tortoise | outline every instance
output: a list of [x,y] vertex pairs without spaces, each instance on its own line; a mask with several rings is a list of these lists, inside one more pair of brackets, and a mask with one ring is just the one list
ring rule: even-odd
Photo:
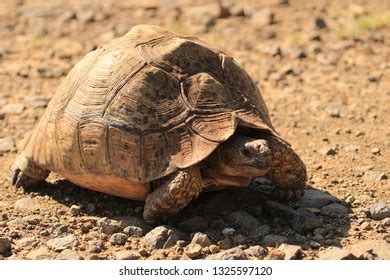
[[79,186],[122,197],[145,201],[143,216],[148,221],[156,221],[165,216],[177,213],[202,191],[222,189],[226,187],[246,187],[257,177],[265,177],[270,179],[276,187],[276,195],[284,201],[301,198],[306,182],[306,169],[304,164],[288,143],[279,136],[271,122],[268,110],[257,86],[247,73],[230,57],[221,51],[196,38],[167,31],[159,27],[147,25],[136,25],[123,36],[108,43],[89,53],[72,68],[55,93],[39,123],[27,140],[23,150],[13,165],[12,184],[17,187],[34,185],[45,180],[52,170]]

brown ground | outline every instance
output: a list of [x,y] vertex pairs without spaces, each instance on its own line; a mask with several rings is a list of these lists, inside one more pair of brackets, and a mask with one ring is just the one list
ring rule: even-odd
[[[88,52],[97,46],[125,33],[135,24],[146,23],[164,26],[173,31],[196,35],[221,48],[239,62],[259,84],[271,114],[272,120],[279,133],[291,143],[301,156],[308,168],[311,187],[329,192],[350,208],[350,214],[342,219],[323,217],[331,235],[313,245],[313,233],[304,233],[304,240],[292,242],[303,247],[303,258],[317,258],[327,245],[338,245],[346,249],[362,240],[389,240],[389,231],[381,222],[367,219],[362,209],[378,201],[390,201],[389,180],[390,160],[390,92],[389,13],[390,1],[374,0],[304,1],[292,0],[286,5],[277,0],[259,1],[224,1],[232,15],[220,16],[218,6],[209,1],[147,1],[103,1],[99,4],[88,5],[88,1],[20,1],[2,0],[0,4],[0,138],[12,138],[17,145],[9,152],[0,152],[0,236],[7,236],[12,242],[12,252],[5,253],[5,258],[31,258],[31,251],[41,250],[44,258],[56,258],[59,253],[46,249],[46,240],[73,233],[79,241],[78,245],[73,244],[73,250],[83,258],[116,258],[114,251],[133,250],[140,252],[143,258],[189,258],[183,252],[183,242],[167,250],[152,250],[144,247],[142,237],[129,237],[126,245],[113,245],[109,242],[111,234],[104,234],[96,221],[104,216],[117,220],[116,216],[139,217],[142,204],[83,190],[63,181],[23,191],[10,186],[9,171],[12,163],[20,149],[23,137],[35,124],[44,111],[48,100],[71,67]],[[261,240],[248,242],[243,234],[243,240],[234,237],[230,245],[215,242],[222,249],[242,244],[244,249],[251,245],[264,245]],[[353,23],[357,16],[367,16],[368,23],[358,27],[358,34],[349,34],[343,26]],[[24,207],[15,207],[15,200],[31,197],[41,205],[30,212]],[[283,235],[289,229],[271,219],[264,218],[271,226],[271,232]],[[81,206],[81,214],[73,216],[69,213],[71,204]],[[94,251],[90,249],[92,242],[101,243],[103,249]],[[326,28],[317,28],[315,22],[319,18],[325,20]],[[212,217],[205,215],[210,227],[218,228]],[[210,255],[210,248],[204,249],[199,257]],[[381,14],[386,18],[385,23],[376,24]],[[27,237],[35,237],[29,242],[19,242]],[[181,219],[169,222],[175,227]],[[272,255],[272,249],[268,248],[268,256]],[[51,183],[57,178],[51,175]]]

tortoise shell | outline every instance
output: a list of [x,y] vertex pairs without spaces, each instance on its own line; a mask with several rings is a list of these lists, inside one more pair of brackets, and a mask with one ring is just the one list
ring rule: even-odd
[[[97,190],[142,200],[148,191],[141,190],[147,183],[170,174],[178,169],[189,167],[203,160],[215,150],[217,146],[235,133],[237,126],[249,127],[275,134],[266,106],[256,85],[246,72],[230,57],[199,39],[170,32],[155,26],[141,25],[134,27],[124,36],[109,43],[86,55],[69,73],[56,92],[38,126],[25,147],[24,154],[29,158],[33,158],[41,166],[61,174],[76,184]],[[120,191],[118,185],[129,186],[129,181],[131,186],[126,192]]]

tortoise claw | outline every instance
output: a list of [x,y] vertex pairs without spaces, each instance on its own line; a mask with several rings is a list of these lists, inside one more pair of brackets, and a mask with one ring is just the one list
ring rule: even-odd
[[11,176],[12,178],[12,185],[18,188],[24,186],[22,187],[27,187],[32,186],[38,183],[38,181],[32,178],[24,173],[18,168],[17,168],[15,169],[14,169]]
[[17,181],[18,175],[20,173],[20,169],[17,168],[13,169],[13,170],[11,174],[12,181],[12,185],[15,186]]

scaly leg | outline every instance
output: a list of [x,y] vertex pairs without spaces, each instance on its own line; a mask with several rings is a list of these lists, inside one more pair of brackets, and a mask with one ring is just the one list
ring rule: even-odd
[[203,186],[203,182],[199,168],[197,166],[178,171],[170,175],[162,181],[162,184],[158,187],[147,197],[143,215],[148,222],[155,222],[160,217],[167,214],[176,214],[186,206],[192,199],[197,197],[202,190]]
[[275,186],[276,186],[274,195],[279,199],[288,201],[301,198],[303,195],[306,184],[307,177],[305,165],[289,144],[278,138],[273,136],[267,136],[266,139],[272,152],[272,168],[269,177]]

